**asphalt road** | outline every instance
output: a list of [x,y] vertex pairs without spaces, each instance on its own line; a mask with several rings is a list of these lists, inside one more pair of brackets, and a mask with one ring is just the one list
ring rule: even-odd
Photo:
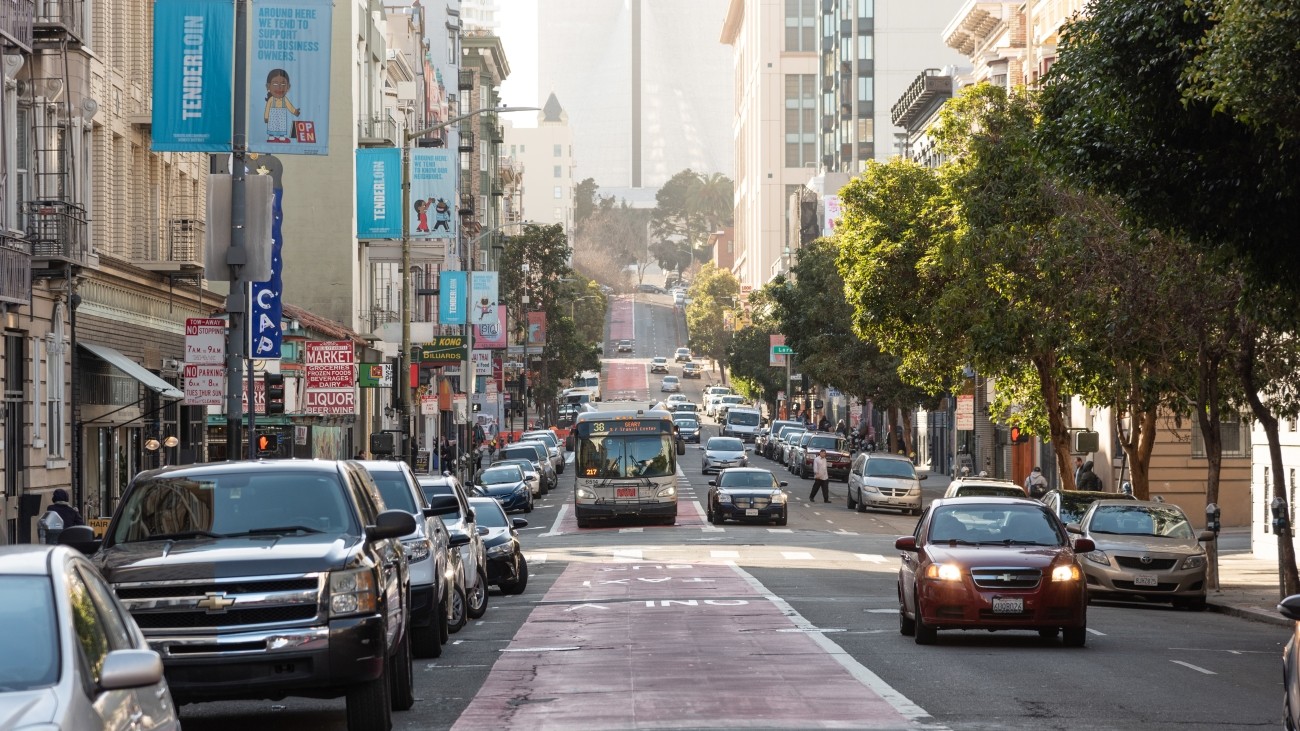
[[[916,518],[885,512],[854,513],[845,508],[844,482],[832,482],[832,505],[806,501],[812,484],[759,457],[751,460],[789,482],[789,526],[708,525],[693,504],[703,502],[707,483],[692,445],[681,460],[681,501],[677,526],[624,525],[581,531],[571,524],[572,470],[565,470],[559,491],[541,501],[523,532],[533,573],[523,596],[492,595],[487,615],[455,635],[440,660],[416,661],[416,707],[394,716],[394,729],[579,728],[877,728],[1028,729],[1226,729],[1278,726],[1281,713],[1280,652],[1290,634],[1284,629],[1223,615],[1172,610],[1168,607],[1095,603],[1090,607],[1088,646],[1074,650],[1027,633],[941,632],[938,645],[922,647],[898,633],[894,537],[911,532]],[[287,700],[271,702],[201,704],[182,709],[185,729],[269,728],[320,731],[343,729],[342,701]],[[640,296],[631,311],[638,326],[636,353],[620,357],[625,370],[684,344],[668,298]],[[628,405],[658,397],[658,379],[645,378]],[[942,491],[944,484],[923,482],[927,502]],[[686,383],[685,392],[695,400],[706,381]]]

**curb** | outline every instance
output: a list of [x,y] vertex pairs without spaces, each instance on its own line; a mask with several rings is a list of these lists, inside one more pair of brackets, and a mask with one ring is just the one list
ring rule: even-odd
[[1241,618],[1252,621],[1284,627],[1292,627],[1296,622],[1286,618],[1277,613],[1254,607],[1244,607],[1215,601],[1211,599],[1206,602],[1208,610],[1213,612]]

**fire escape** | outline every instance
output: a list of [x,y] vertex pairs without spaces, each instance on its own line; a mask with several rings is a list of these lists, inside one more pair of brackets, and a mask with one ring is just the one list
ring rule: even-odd
[[[21,304],[29,302],[32,282],[31,246],[22,236],[20,231],[9,227],[18,223],[10,221],[5,202],[20,192],[18,182],[0,175],[0,304]],[[33,20],[35,13],[35,0],[18,0],[0,3],[0,82],[4,83],[6,78],[11,78],[32,50]],[[22,134],[11,127],[16,121],[8,118],[0,128],[0,133],[22,141]],[[21,207],[15,213],[22,214]],[[6,144],[0,138],[0,145]]]

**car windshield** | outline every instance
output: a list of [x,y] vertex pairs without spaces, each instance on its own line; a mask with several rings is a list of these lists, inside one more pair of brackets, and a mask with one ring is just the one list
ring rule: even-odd
[[490,485],[515,483],[524,479],[521,471],[517,466],[513,466],[505,467],[497,467],[488,469],[483,472],[480,477],[480,484]]
[[916,473],[913,465],[909,461],[902,459],[867,459],[865,475],[869,477],[890,477],[912,479],[916,479]]
[[729,404],[737,404],[744,403],[745,401],[744,397],[732,395],[727,395],[722,398],[722,403]]
[[253,472],[187,470],[139,480],[130,489],[116,521],[111,543],[253,535],[293,528],[314,532],[345,532],[360,536],[360,529],[344,496],[344,487],[336,473],[317,470],[261,469]]
[[662,357],[656,357],[652,359],[652,363],[657,364],[666,364],[666,358]]
[[498,454],[504,459],[526,459],[532,461],[538,460],[539,458],[535,450],[530,447],[508,447],[500,450]]
[[372,471],[372,476],[378,488],[386,508],[413,513],[417,510],[411,490],[405,476],[401,471]]
[[717,486],[725,488],[763,488],[778,489],[778,482],[770,472],[762,471],[751,472],[747,471],[725,470],[719,477]]
[[1190,539],[1194,537],[1192,527],[1181,510],[1174,506],[1122,505],[1099,506],[1093,514],[1088,527],[1089,533],[1098,533]]
[[707,450],[711,451],[734,452],[740,452],[744,450],[743,443],[740,439],[729,437],[716,437],[710,439],[707,444]]
[[757,412],[744,412],[730,411],[727,418],[729,424],[744,426],[755,426],[759,425],[761,417]]
[[997,485],[965,485],[959,486],[954,495],[964,497],[987,496],[1026,497],[1025,491],[1017,487]]
[[816,450],[824,449],[834,451],[845,451],[845,443],[843,438],[828,436],[813,436],[810,440],[808,445],[811,449]]
[[471,499],[470,503],[475,513],[475,521],[477,525],[493,528],[504,528],[511,527],[511,523],[500,506],[495,499]]
[[544,432],[530,432],[523,434],[524,438],[529,440],[542,441],[552,447],[559,445],[558,439],[554,433],[548,431]]
[[788,427],[782,431],[780,437],[783,441],[792,442],[798,439],[805,433],[805,429]]
[[1046,511],[1041,506],[1017,504],[974,504],[947,506],[938,509],[931,522],[928,537],[929,543],[953,543],[975,545],[1026,545],[1059,546],[1064,544],[1064,538]]
[[1063,523],[1080,522],[1093,503],[1100,499],[1106,499],[1118,497],[1118,495],[1083,491],[1062,491],[1058,493],[1059,499],[1059,517]]
[[699,427],[698,421],[694,419],[675,419],[674,422],[681,428],[694,429]]
[[[6,575],[0,577],[0,593],[5,599],[0,605],[0,625],[11,629],[0,634],[0,693],[29,690],[52,686],[58,682],[60,671],[60,650],[53,591],[50,580],[45,576],[28,576]],[[79,597],[89,603],[89,597]]]
[[535,473],[535,468],[533,464],[530,460],[522,459],[501,459],[492,463],[493,466],[502,465],[508,465],[512,464],[518,466],[526,474],[531,473]]

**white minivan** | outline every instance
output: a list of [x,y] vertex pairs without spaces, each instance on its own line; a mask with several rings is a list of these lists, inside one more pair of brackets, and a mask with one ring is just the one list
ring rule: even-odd
[[762,419],[761,412],[756,408],[737,406],[729,408],[722,423],[721,436],[730,436],[739,438],[746,442],[753,442],[762,425]]

